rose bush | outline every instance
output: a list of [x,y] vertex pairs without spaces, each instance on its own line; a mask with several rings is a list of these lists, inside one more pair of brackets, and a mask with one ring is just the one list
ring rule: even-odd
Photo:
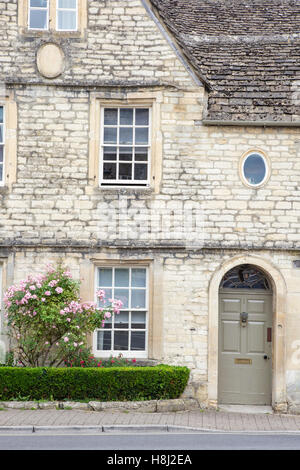
[[[105,319],[120,311],[123,302],[109,298],[110,304],[104,307],[99,306],[96,302],[86,302],[82,303],[79,294],[80,283],[72,278],[71,273],[60,264],[55,268],[49,265],[45,274],[30,276],[16,285],[11,286],[4,295],[5,313],[9,334],[12,340],[14,357],[19,365],[36,367],[48,365],[53,367],[62,365],[65,358],[79,350],[83,347],[87,347],[86,340],[86,335],[96,329],[104,326]],[[100,305],[104,300],[105,294],[104,290],[98,290],[97,295]]]
[[108,358],[100,359],[96,357],[91,353],[90,349],[84,349],[84,348],[74,353],[70,353],[64,361],[65,367],[84,367],[82,368],[91,367],[97,367],[99,368],[133,366],[137,362],[135,358],[129,359],[123,357],[122,352],[117,356],[111,356]]

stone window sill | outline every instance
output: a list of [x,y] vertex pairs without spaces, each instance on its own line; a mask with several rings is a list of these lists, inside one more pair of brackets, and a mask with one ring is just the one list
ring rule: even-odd
[[23,36],[29,38],[42,38],[49,41],[50,40],[58,40],[64,38],[81,38],[82,36],[82,32],[80,31],[67,31],[45,30],[33,30],[25,29],[21,32]]
[[98,194],[103,193],[110,195],[110,194],[131,195],[147,195],[151,196],[154,192],[154,188],[149,187],[110,187],[103,186],[99,187],[96,187],[95,190]]

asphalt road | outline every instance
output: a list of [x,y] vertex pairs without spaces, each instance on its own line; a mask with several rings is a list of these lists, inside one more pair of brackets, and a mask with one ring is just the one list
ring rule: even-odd
[[127,450],[221,450],[300,450],[300,433],[261,433],[257,434],[251,433],[223,433],[219,432],[203,433],[166,433],[151,433],[127,434],[103,433],[96,435],[79,434],[69,435],[63,434],[57,435],[32,433],[34,434],[19,435],[15,433],[11,434],[0,435],[0,450],[8,450],[12,451],[19,450],[106,450]]

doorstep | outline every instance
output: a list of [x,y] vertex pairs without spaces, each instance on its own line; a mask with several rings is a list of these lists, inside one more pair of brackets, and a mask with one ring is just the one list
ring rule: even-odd
[[218,405],[219,412],[220,411],[229,412],[233,412],[247,414],[274,414],[274,412],[271,406],[257,405]]

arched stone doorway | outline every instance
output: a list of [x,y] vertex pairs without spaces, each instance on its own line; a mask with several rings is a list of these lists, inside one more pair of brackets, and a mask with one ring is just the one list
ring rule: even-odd
[[220,284],[219,293],[219,318],[218,403],[222,404],[271,405],[272,387],[272,334],[273,308],[271,284],[265,273],[254,265],[244,264],[233,268],[224,275]]
[[242,254],[226,260],[213,275],[210,281],[209,290],[208,335],[208,407],[218,407],[218,390],[219,334],[219,290],[221,282],[226,273],[232,269],[240,265],[253,265],[262,271],[266,276],[270,284],[272,292],[273,307],[272,364],[272,405],[275,410],[284,412],[286,408],[285,351],[285,333],[286,311],[286,285],[282,275],[272,262],[258,255],[254,255]]

